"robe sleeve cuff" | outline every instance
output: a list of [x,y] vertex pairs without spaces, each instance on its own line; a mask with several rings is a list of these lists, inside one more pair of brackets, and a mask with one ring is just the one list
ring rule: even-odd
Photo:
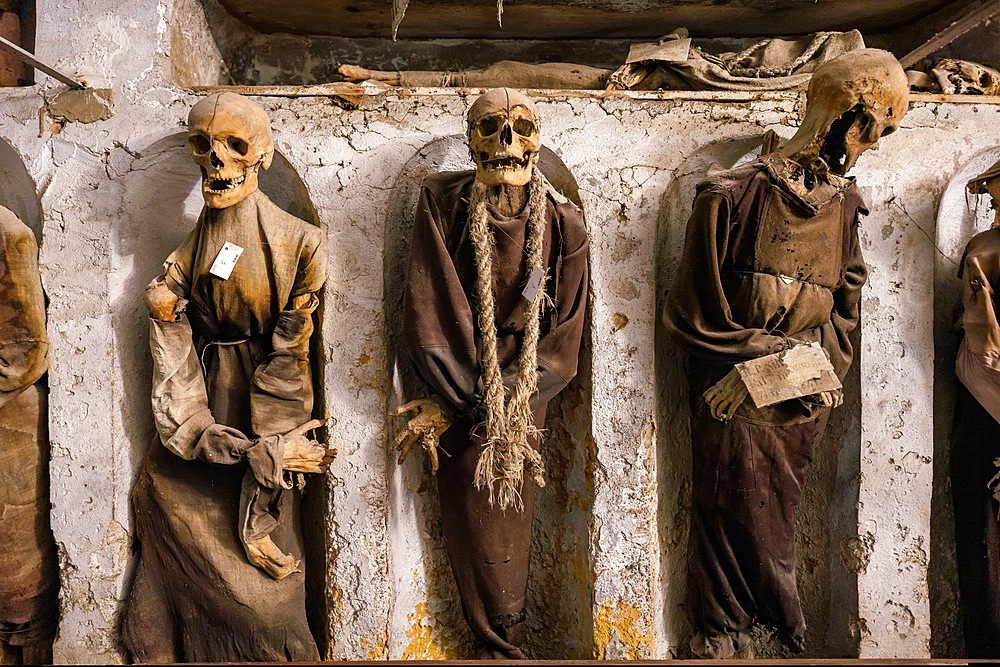
[[255,440],[244,452],[246,459],[257,482],[263,486],[271,489],[284,488],[289,489],[293,485],[285,481],[283,471],[284,440],[279,434]]

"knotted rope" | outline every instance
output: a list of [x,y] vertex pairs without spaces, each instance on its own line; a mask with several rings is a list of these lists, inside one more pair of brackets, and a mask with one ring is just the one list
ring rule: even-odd
[[[513,505],[518,512],[524,510],[520,492],[525,466],[530,467],[530,473],[539,486],[544,486],[544,465],[540,455],[528,442],[540,433],[534,426],[530,398],[537,390],[537,345],[540,333],[540,319],[543,301],[546,296],[544,275],[531,303],[518,362],[518,371],[509,402],[505,402],[505,390],[497,353],[497,334],[492,264],[494,238],[486,208],[488,187],[477,180],[473,184],[469,208],[470,237],[474,248],[477,273],[478,321],[482,339],[482,378],[485,389],[485,442],[475,470],[475,485],[477,489],[488,488],[490,505],[497,502],[502,510]],[[536,166],[532,171],[529,193],[526,250],[528,258],[526,275],[531,276],[534,269],[542,270],[543,222],[546,190],[541,173]]]

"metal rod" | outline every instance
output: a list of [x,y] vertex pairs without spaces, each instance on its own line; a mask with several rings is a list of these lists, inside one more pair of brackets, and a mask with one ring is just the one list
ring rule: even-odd
[[1,36],[0,37],[0,48],[5,48],[13,52],[19,59],[44,73],[73,88],[80,89],[86,88],[85,85],[61,73],[37,59],[33,55],[14,43]]

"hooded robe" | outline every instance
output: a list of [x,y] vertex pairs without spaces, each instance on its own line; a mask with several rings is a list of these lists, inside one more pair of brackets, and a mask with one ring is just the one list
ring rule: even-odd
[[0,641],[12,646],[26,646],[51,641],[55,634],[58,618],[59,575],[56,548],[50,526],[50,508],[48,474],[49,449],[47,433],[46,390],[44,375],[48,368],[48,343],[45,325],[45,302],[37,264],[38,250],[33,233],[8,209],[0,207],[0,533],[4,538],[0,558]]
[[[458,421],[441,436],[440,447],[451,456],[441,456],[438,477],[442,524],[450,563],[462,598],[464,614],[474,633],[491,649],[518,658],[524,635],[525,606],[535,484],[529,479],[522,484],[523,512],[488,505],[488,490],[474,487],[475,468],[484,441],[471,430],[484,420],[485,412],[481,365],[481,336],[478,328],[475,253],[469,234],[468,203],[475,172],[436,173],[425,179],[416,210],[404,296],[404,338],[416,371],[438,401],[457,415]],[[538,390],[530,399],[536,428],[543,428],[546,404],[576,375],[588,290],[588,240],[581,210],[550,188],[545,199],[542,263],[548,278],[545,289],[551,301],[541,312],[541,332],[537,344]],[[518,216],[506,217],[487,204],[487,212],[495,241],[493,264],[498,359],[508,393],[516,380],[519,356],[530,303],[521,295],[528,278],[526,247],[528,206]],[[537,449],[538,437],[528,440]]]
[[848,336],[858,323],[861,289],[868,277],[857,234],[859,216],[868,213],[853,180],[831,175],[809,191],[801,186],[802,168],[783,157],[771,156],[727,171],[711,173],[698,187],[682,256],[664,313],[664,323],[676,343],[689,354],[688,375],[692,415],[693,499],[689,560],[688,612],[695,630],[691,649],[704,658],[724,658],[748,646],[750,626],[756,620],[769,626],[794,650],[804,641],[805,624],[797,594],[794,567],[794,515],[801,496],[806,469],[830,411],[808,397],[757,409],[749,395],[729,422],[714,420],[702,395],[740,362],[778,352],[800,343],[820,342],[841,381],[849,368],[854,354]]
[[[153,411],[159,436],[148,456],[133,493],[140,556],[124,622],[125,643],[136,660],[144,662],[188,662],[317,660],[319,655],[306,620],[304,572],[277,581],[248,561],[241,541],[270,535],[279,549],[301,560],[303,548],[299,500],[282,468],[282,435],[312,419],[313,393],[308,353],[317,293],[325,282],[327,261],[323,231],[279,209],[260,191],[225,209],[205,208],[193,232],[167,260],[163,279],[174,293],[189,303],[174,323],[151,319],[151,349],[154,362]],[[226,241],[244,248],[228,280],[210,274],[209,270]],[[312,294],[303,308],[293,308],[293,298]]]

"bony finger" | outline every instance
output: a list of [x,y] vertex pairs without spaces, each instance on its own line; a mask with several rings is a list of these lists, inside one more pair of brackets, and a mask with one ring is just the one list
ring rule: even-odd
[[326,420],[320,419],[313,419],[285,434],[285,438],[299,435],[303,435],[316,428],[323,426],[326,422]]
[[422,398],[405,403],[393,410],[391,414],[394,416],[398,416],[415,410],[419,410],[423,402]]

